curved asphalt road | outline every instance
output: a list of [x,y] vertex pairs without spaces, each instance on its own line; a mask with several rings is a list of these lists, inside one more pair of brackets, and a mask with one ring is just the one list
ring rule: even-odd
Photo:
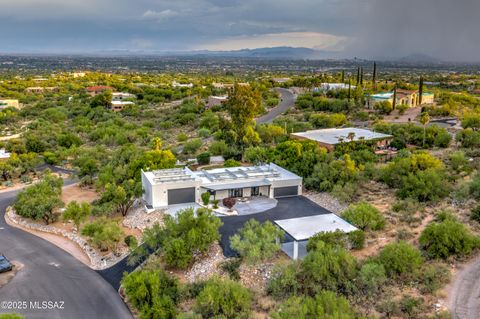
[[[36,236],[16,228],[11,227],[4,221],[4,213],[7,206],[11,205],[18,191],[0,194],[0,252],[6,255],[10,260],[14,260],[23,264],[24,268],[20,270],[10,283],[0,289],[0,314],[4,313],[15,312],[22,314],[28,318],[71,319],[102,319],[113,318],[117,319],[132,318],[131,314],[116,291],[96,272],[86,266],[66,252],[52,244]],[[64,302],[63,309],[35,309],[35,305],[29,302],[42,301]],[[3,309],[3,301],[26,301],[27,309]]]
[[282,88],[274,88],[281,96],[281,101],[278,106],[277,106],[272,109],[266,114],[262,116],[257,119],[257,124],[263,124],[272,122],[275,118],[284,113],[295,104],[296,96],[290,90]]

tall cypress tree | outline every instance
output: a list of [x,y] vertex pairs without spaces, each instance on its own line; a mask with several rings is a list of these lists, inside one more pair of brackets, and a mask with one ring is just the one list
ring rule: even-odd
[[423,76],[420,76],[419,87],[419,105],[422,105],[423,91]]
[[392,109],[395,110],[396,106],[397,91],[397,87],[395,83],[393,97]]
[[374,60],[373,76],[373,89],[376,90],[376,80],[377,66],[375,61]]
[[360,72],[360,84],[363,88],[363,67],[361,67]]
[[351,79],[349,76],[348,81],[348,101],[350,101],[351,97]]
[[341,83],[345,83],[345,72],[346,71],[342,70],[341,75]]
[[356,82],[356,86],[358,86],[360,82],[360,67],[357,67],[357,73]]

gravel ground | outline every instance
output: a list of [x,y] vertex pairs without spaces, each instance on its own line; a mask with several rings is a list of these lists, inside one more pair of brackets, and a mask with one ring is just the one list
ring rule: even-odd
[[320,206],[336,214],[339,214],[347,208],[348,206],[347,204],[341,203],[334,197],[328,193],[324,192],[318,193],[320,192],[307,191],[303,191],[303,195]]

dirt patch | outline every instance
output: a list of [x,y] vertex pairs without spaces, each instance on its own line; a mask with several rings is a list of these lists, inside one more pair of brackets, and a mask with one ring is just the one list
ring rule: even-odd
[[13,268],[11,271],[3,273],[0,274],[0,288],[1,288],[9,283],[15,276],[24,266],[24,265],[16,261],[11,261]]
[[67,186],[63,187],[62,192],[61,198],[64,203],[67,204],[72,201],[93,203],[92,202],[100,197],[99,195],[94,189],[84,188],[81,187],[77,184]]

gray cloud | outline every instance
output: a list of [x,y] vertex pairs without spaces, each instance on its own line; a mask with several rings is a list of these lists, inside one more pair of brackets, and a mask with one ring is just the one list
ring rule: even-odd
[[341,48],[346,47],[343,56],[402,56],[414,53],[423,53],[448,60],[480,60],[477,56],[480,52],[480,23],[476,16],[480,10],[480,0],[245,0],[32,0],[2,0],[0,7],[0,36],[2,43],[1,51],[87,51],[117,49],[182,50],[203,47],[207,44],[245,44],[258,45],[263,38],[275,39],[275,43],[281,43],[281,36],[286,34],[284,44],[288,45],[292,34],[309,35],[304,41],[294,41],[312,47],[325,47],[324,38],[341,40]]

